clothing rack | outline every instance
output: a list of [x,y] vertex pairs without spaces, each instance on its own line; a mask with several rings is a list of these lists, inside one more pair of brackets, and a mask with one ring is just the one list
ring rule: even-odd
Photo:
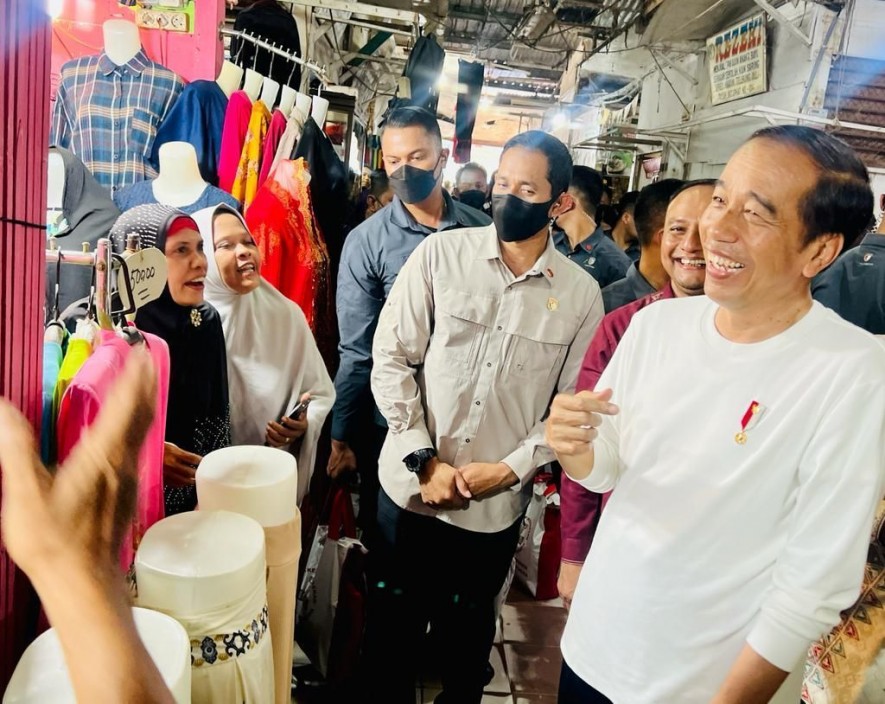
[[304,59],[262,39],[247,32],[222,27],[219,31],[222,35],[232,37],[240,38],[277,55],[291,62],[293,62],[316,73],[325,84],[326,78],[326,69],[313,61]]
[[102,238],[98,240],[96,250],[91,253],[88,248],[89,244],[84,244],[82,251],[71,251],[58,249],[55,239],[51,238],[46,253],[46,263],[53,263],[70,264],[95,267],[95,285],[94,298],[96,309],[96,314],[99,324],[102,328],[109,329],[113,326],[110,314],[111,306],[109,275],[115,264],[109,238]]

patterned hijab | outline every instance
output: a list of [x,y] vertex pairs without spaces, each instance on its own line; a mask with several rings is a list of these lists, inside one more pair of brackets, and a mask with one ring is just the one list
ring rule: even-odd
[[[167,285],[159,299],[139,308],[136,314],[136,326],[142,331],[154,334],[166,341],[170,351],[171,372],[165,440],[201,456],[230,444],[230,433],[227,364],[224,336],[218,311],[206,302],[194,307],[178,305],[174,300]],[[142,247],[154,246],[164,252],[168,234],[185,225],[197,231],[197,225],[188,215],[170,206],[153,204],[134,207],[120,216],[110,233],[116,251],[124,250],[127,234],[140,234]],[[196,496],[194,487],[177,488],[166,486],[166,515],[194,508]]]

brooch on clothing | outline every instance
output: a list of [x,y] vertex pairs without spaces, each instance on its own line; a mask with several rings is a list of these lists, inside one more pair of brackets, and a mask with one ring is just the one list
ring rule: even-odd
[[747,433],[755,426],[765,409],[760,403],[753,400],[741,420],[741,428],[734,438],[736,443],[740,445],[746,444],[748,439]]
[[200,311],[195,308],[190,311],[190,321],[193,327],[200,327],[202,321],[202,317]]

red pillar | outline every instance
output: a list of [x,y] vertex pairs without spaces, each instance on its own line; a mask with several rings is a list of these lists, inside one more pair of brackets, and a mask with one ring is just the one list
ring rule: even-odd
[[[41,0],[2,0],[4,18],[0,25],[0,395],[9,399],[38,427],[40,411],[43,294],[46,194],[46,168],[49,110],[49,78],[50,44],[49,20]],[[28,580],[13,564],[0,543],[0,692],[4,689],[20,655],[33,636],[36,613],[36,600]]]

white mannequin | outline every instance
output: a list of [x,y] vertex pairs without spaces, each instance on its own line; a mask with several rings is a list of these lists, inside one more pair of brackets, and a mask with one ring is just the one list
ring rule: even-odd
[[104,22],[103,27],[103,33],[104,51],[112,62],[119,66],[126,65],[142,48],[138,28],[133,22],[121,19],[111,19]]
[[175,207],[190,205],[199,199],[208,184],[201,177],[195,149],[191,144],[184,142],[169,142],[162,145],[159,150],[159,174],[152,184],[153,195],[159,203]]
[[251,69],[245,69],[245,81],[243,89],[253,102],[257,100],[260,94],[262,88],[263,78],[259,73]]
[[294,107],[297,94],[295,90],[286,85],[287,86],[282,86],[279,110],[286,116],[288,117]]
[[329,101],[326,99],[319,96],[315,96],[312,101],[311,116],[321,129],[324,125],[329,106]]
[[266,77],[263,80],[261,94],[259,100],[266,106],[268,110],[272,110],[280,90],[280,83],[274,80]]
[[244,69],[229,61],[225,60],[223,63],[216,82],[228,98],[232,93],[238,89],[241,84],[244,73]]
[[49,214],[48,222],[52,222],[55,216],[61,213],[63,205],[63,200],[65,185],[65,170],[63,158],[57,151],[51,149],[48,154],[47,193],[47,210]]
[[[305,121],[310,114],[311,106],[311,97],[301,92],[297,92],[294,110],[299,111],[299,118],[302,123]],[[291,112],[289,116],[293,116]]]

